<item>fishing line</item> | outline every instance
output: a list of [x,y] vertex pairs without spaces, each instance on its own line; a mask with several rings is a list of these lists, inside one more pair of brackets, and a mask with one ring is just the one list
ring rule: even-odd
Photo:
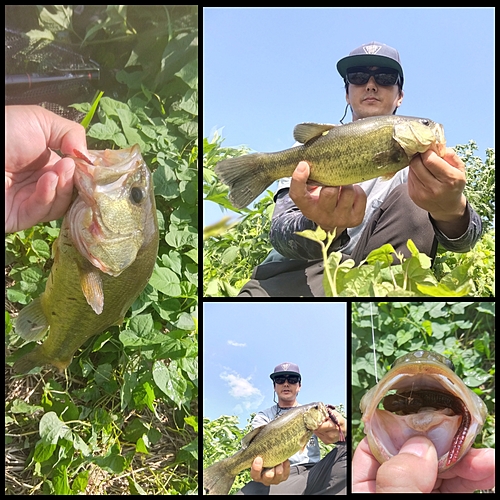
[[377,366],[376,359],[375,342],[374,333],[373,316],[372,303],[370,303],[371,315],[372,338],[373,351],[374,359],[374,369],[375,373],[376,383],[378,383]]

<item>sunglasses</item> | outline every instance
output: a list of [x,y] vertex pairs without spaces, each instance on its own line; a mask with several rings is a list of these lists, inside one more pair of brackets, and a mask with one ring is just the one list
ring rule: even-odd
[[391,68],[379,68],[375,70],[370,70],[364,67],[355,67],[347,69],[346,79],[348,83],[356,85],[363,85],[367,83],[372,75],[373,76],[377,84],[383,86],[388,86],[395,85],[401,79],[398,71]]
[[287,381],[292,385],[297,384],[300,380],[300,378],[296,376],[278,376],[274,378],[274,382],[278,384],[284,384],[286,380]]

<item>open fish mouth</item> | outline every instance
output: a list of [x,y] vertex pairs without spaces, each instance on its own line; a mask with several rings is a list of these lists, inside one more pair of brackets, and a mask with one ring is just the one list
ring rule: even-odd
[[437,451],[439,473],[455,465],[465,455],[472,445],[476,436],[480,432],[487,413],[485,404],[474,392],[469,389],[455,373],[453,365],[450,360],[436,353],[427,351],[417,351],[401,357],[396,360],[391,370],[382,378],[380,382],[363,396],[360,404],[370,449],[379,462],[382,463],[398,453],[404,443],[412,436],[423,435],[432,441]]

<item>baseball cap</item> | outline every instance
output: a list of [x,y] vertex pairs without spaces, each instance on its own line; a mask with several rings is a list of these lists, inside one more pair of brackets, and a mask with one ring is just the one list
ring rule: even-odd
[[300,371],[298,365],[289,362],[285,362],[278,365],[274,368],[274,373],[270,374],[270,378],[274,380],[275,376],[288,375],[298,375],[301,380]]
[[362,45],[350,52],[349,56],[340,59],[337,64],[337,69],[342,77],[345,79],[348,68],[358,66],[373,66],[393,68],[398,71],[401,77],[401,85],[403,82],[403,71],[398,51],[395,49],[383,43],[373,41]]

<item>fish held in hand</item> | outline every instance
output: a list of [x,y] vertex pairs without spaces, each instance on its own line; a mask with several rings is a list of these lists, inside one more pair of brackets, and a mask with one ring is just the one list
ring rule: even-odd
[[50,364],[62,371],[70,364],[76,350],[89,338],[122,321],[127,311],[148,282],[154,267],[158,250],[159,234],[151,174],[137,146],[121,150],[89,151],[89,158],[76,151],[74,180],[78,193],[63,220],[59,237],[55,240],[52,250],[54,261],[44,292],[21,311],[16,321],[16,333],[26,340],[33,341],[41,339],[49,329],[49,334],[43,343],[15,362],[14,371],[24,374],[34,367]]
[[442,157],[446,149],[443,125],[424,118],[390,115],[385,115],[361,119],[344,125],[305,123],[297,125],[294,130],[294,138],[303,144],[283,151],[272,153],[256,153],[221,161],[215,168],[215,172],[222,182],[230,187],[229,199],[235,207],[242,208],[248,205],[276,180],[286,177],[290,177],[300,161],[307,161],[310,167],[309,183],[327,186],[342,186],[357,183],[378,177],[389,178],[408,165],[410,161],[416,154],[432,150]]
[[272,468],[286,460],[306,446],[313,433],[331,414],[329,410],[323,403],[319,402],[293,408],[269,423],[253,430],[242,439],[242,448],[232,456],[215,463],[203,471],[203,485],[208,494],[215,495],[227,495],[230,490],[236,476],[240,471],[250,468],[255,458],[259,455],[263,460],[263,468]]
[[[449,359],[434,352],[421,350],[403,356],[397,359],[388,373],[371,389],[361,399],[360,408],[363,415],[364,429],[372,453],[379,462],[383,463],[398,453],[404,443],[412,436],[423,435],[432,441],[436,449],[438,458],[438,471],[442,472],[454,466],[468,452],[485,421],[487,410],[483,401],[455,374],[453,365]],[[381,401],[384,409],[378,408]]]

